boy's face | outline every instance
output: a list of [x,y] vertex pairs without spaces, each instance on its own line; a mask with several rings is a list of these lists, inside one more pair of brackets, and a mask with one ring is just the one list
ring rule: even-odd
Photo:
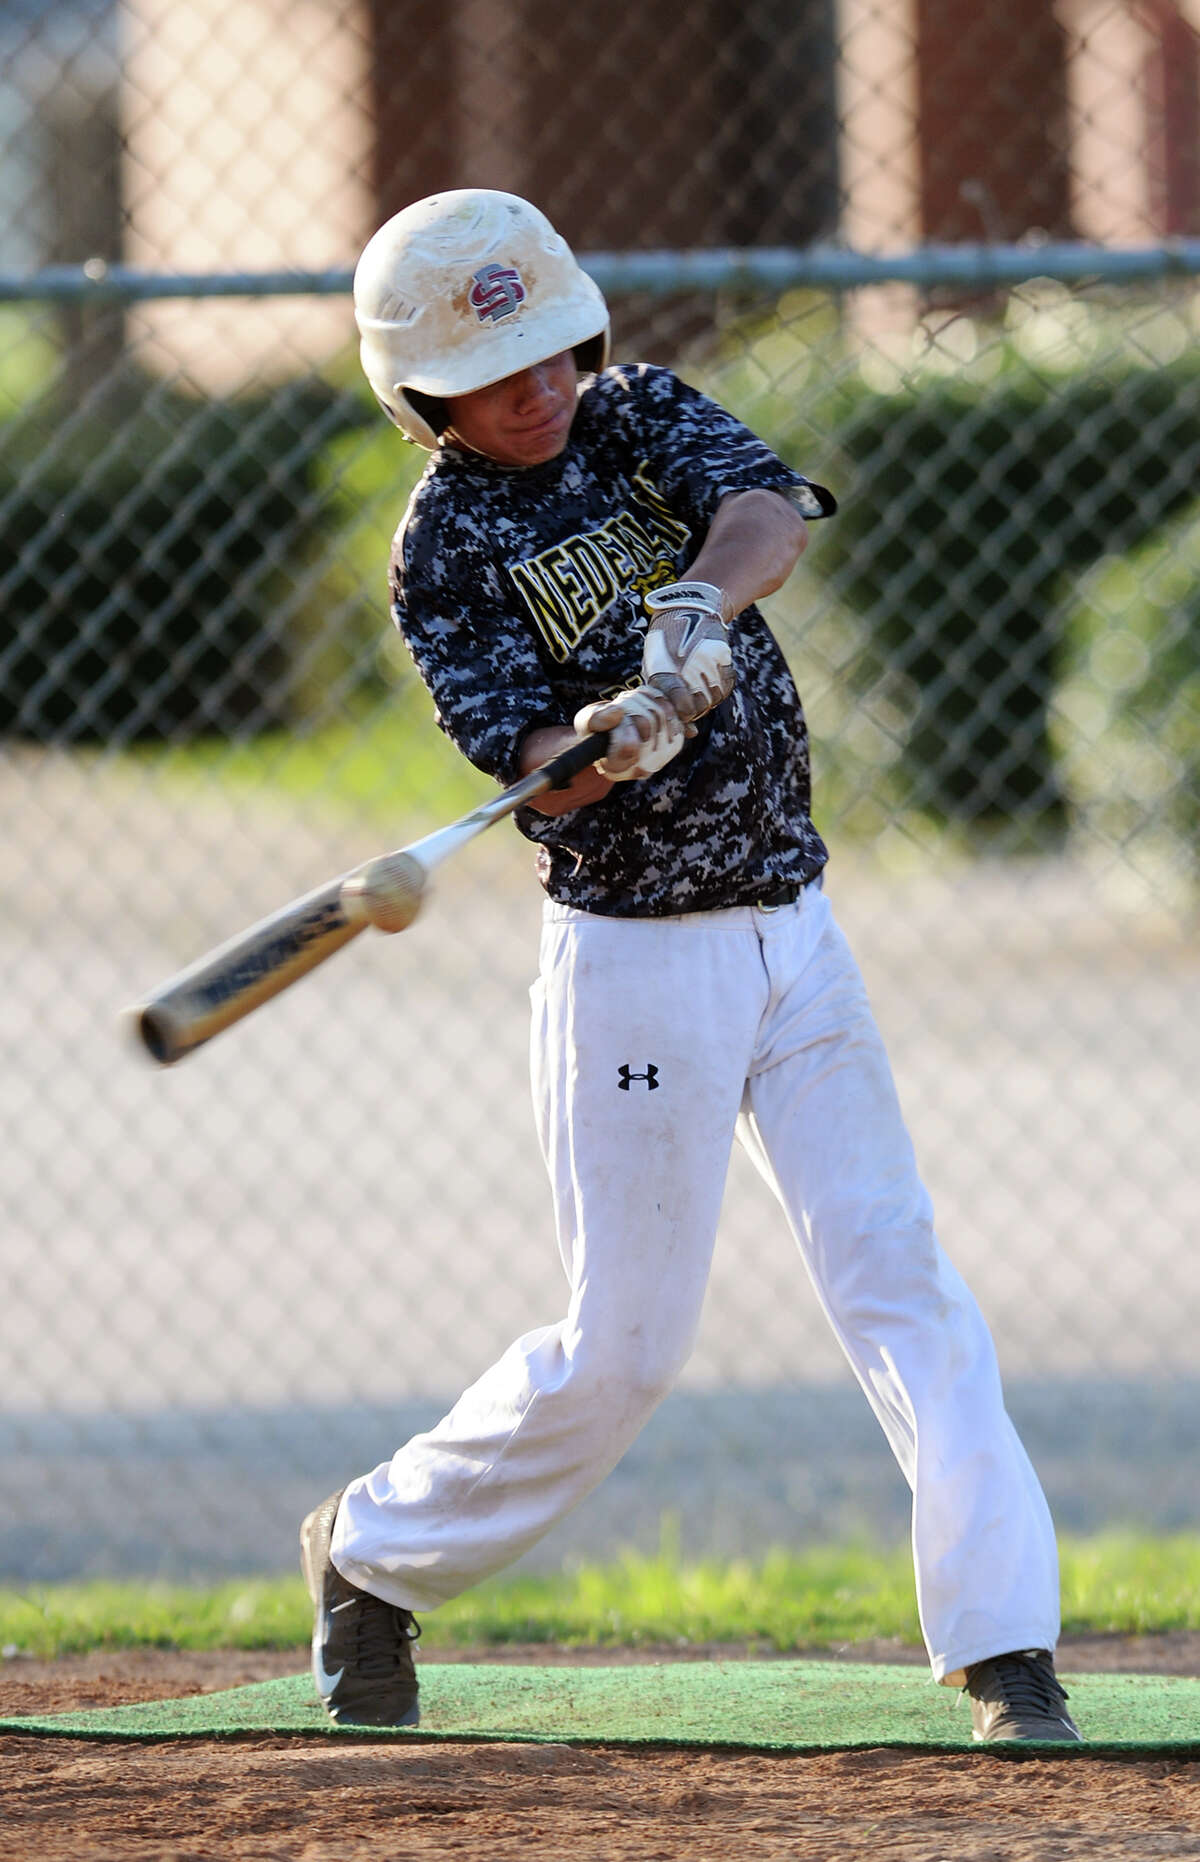
[[452,433],[469,448],[505,466],[530,466],[543,463],[559,455],[566,446],[577,403],[577,371],[573,351],[568,350],[472,393],[446,400]]

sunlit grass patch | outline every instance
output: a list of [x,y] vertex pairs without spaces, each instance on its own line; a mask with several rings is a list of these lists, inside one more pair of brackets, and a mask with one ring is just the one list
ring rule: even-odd
[[[770,1551],[759,1559],[687,1560],[667,1540],[661,1553],[578,1564],[554,1573],[504,1575],[423,1617],[423,1644],[428,1652],[542,1642],[584,1647],[743,1645],[768,1651],[845,1646],[870,1638],[916,1644],[919,1640],[909,1551],[846,1545]],[[0,1588],[0,1646],[6,1654],[48,1657],[96,1648],[301,1648],[311,1633],[310,1603],[299,1576],[249,1578],[204,1586],[100,1580]],[[1200,1534],[1140,1535],[1130,1532],[1064,1540],[1061,1549],[1064,1633],[1143,1633],[1200,1629]]]

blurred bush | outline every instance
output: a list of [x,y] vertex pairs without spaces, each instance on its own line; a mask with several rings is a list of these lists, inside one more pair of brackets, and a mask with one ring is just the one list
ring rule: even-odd
[[429,454],[406,441],[385,418],[366,389],[353,380],[346,393],[359,405],[360,418],[325,446],[316,460],[314,481],[334,541],[325,558],[303,650],[297,655],[295,688],[297,712],[313,725],[341,716],[356,699],[389,700],[403,686],[407,702],[419,679],[389,614],[388,568],[392,541]]
[[1077,826],[1115,851],[1134,869],[1163,853],[1194,880],[1200,878],[1200,503],[1124,557],[1106,556],[1090,568],[1062,612],[1065,666],[1055,705],[1053,736],[1064,788]]
[[330,441],[363,418],[362,405],[320,382],[307,381],[227,402],[204,402],[158,384],[126,382],[118,392],[66,411],[57,396],[37,402],[0,427],[0,731],[43,742],[123,741],[253,733],[291,720],[295,703],[293,659],[330,522],[331,504],[316,467]]
[[[878,349],[853,358],[817,297],[799,295],[775,317],[726,329],[722,355],[692,377],[733,407],[792,463],[828,480],[840,498],[839,516],[813,536],[805,598],[814,617],[809,630],[797,615],[791,647],[803,673],[815,643],[818,659],[851,688],[860,706],[864,757],[887,775],[887,808],[970,825],[1021,822],[1040,834],[1064,824],[1067,800],[1051,726],[1054,692],[1064,674],[1063,583],[1095,563],[1135,550],[1190,503],[1200,474],[1200,359],[1172,326],[1169,359],[1159,364],[1144,310],[1115,319],[1056,293],[1043,315],[1036,290],[1028,302],[1009,305],[1008,327],[953,319],[926,350],[889,369]],[[837,718],[839,741],[850,723],[842,707]]]
[[1057,817],[1065,804],[1050,733],[1050,702],[1062,668],[1060,593],[1063,575],[1136,546],[1192,497],[1195,479],[1179,470],[1181,460],[1200,458],[1200,361],[1172,367],[1053,381],[1030,373],[986,387],[944,381],[886,396],[863,390],[843,398],[844,411],[831,436],[847,463],[842,510],[820,564],[852,607],[868,619],[872,648],[858,669],[862,680],[902,677],[913,693],[904,757],[917,805],[951,818]]

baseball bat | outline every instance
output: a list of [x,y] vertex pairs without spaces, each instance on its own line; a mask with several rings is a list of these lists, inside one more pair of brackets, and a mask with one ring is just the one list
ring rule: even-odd
[[176,1062],[283,991],[340,950],[370,924],[388,933],[404,930],[417,916],[431,872],[482,832],[546,790],[565,788],[576,775],[605,755],[607,734],[595,733],[579,739],[544,764],[458,820],[409,845],[377,857],[305,894],[231,939],[170,978],[121,1016],[148,1057],[163,1066]]

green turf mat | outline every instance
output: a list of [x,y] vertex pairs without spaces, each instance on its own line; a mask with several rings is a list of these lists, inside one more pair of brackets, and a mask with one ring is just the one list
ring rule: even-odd
[[[884,1745],[946,1751],[971,1747],[969,1710],[955,1689],[936,1687],[923,1667],[751,1660],[569,1667],[421,1663],[423,1721],[419,1730],[334,1728],[320,1709],[306,1674],[184,1699],[0,1720],[0,1732],[116,1740],[234,1737],[269,1734],[409,1740],[490,1740],[755,1749],[800,1752]],[[1188,1678],[1105,1674],[1068,1678],[1073,1709],[1087,1736],[1086,1751],[1200,1753],[1200,1681]],[[1016,1752],[1049,1750],[1022,1745]],[[1080,1747],[1053,1747],[1060,1754]]]

